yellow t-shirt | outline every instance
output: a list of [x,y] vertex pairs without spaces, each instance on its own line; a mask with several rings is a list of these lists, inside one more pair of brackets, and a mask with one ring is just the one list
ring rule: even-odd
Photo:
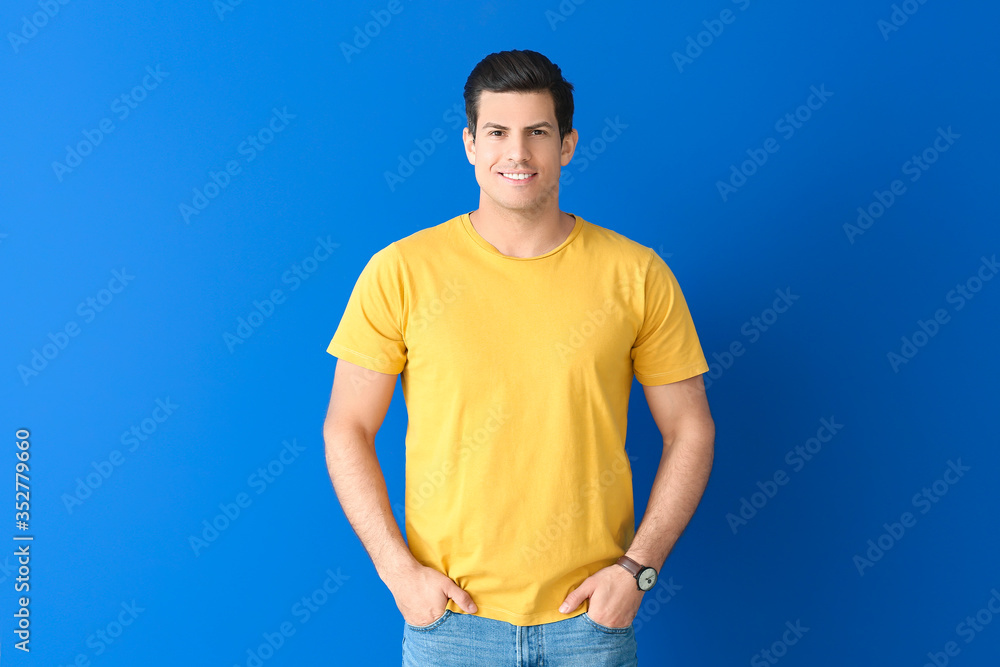
[[[383,373],[399,374],[409,419],[406,436],[405,532],[411,553],[421,563],[447,575],[471,595],[481,616],[524,626],[562,620],[585,612],[587,603],[565,615],[557,610],[566,595],[587,577],[624,555],[635,534],[630,462],[625,452],[627,410],[633,374],[644,385],[669,384],[709,371],[685,299],[671,270],[652,249],[576,216],[575,227],[562,244],[537,258],[505,257],[474,230],[467,213],[394,242],[374,254],[359,277],[327,352],[346,361]],[[452,600],[447,608],[462,613]]]

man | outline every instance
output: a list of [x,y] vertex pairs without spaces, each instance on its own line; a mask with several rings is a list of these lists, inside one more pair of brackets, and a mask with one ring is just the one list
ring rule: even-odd
[[[390,244],[375,254],[362,271],[328,350],[338,361],[324,431],[329,472],[341,505],[403,616],[403,665],[635,665],[637,658],[632,622],[643,597],[699,503],[712,465],[714,432],[701,374],[709,370],[682,293],[670,269],[653,250],[558,208],[559,171],[572,159],[579,135],[572,127],[573,87],[546,57],[530,50],[493,53],[475,66],[464,88],[469,126],[463,130],[465,149],[481,189],[479,208]],[[641,384],[663,440],[663,452],[642,525],[635,531],[630,462],[625,453],[626,417],[633,374]],[[393,517],[373,444],[399,374],[407,407],[405,517],[406,543]]]

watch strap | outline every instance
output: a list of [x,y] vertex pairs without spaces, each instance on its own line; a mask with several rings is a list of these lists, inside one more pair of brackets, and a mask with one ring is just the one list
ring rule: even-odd
[[628,557],[623,555],[617,560],[617,564],[621,566],[629,572],[633,577],[637,577],[643,568],[640,564]]

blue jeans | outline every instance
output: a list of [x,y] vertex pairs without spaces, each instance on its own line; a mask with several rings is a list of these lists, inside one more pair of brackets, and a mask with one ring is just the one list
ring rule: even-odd
[[426,626],[415,626],[404,622],[402,650],[403,667],[533,667],[541,665],[548,667],[577,666],[596,667],[635,667],[637,663],[637,647],[633,626],[611,628],[596,623],[585,613],[565,620],[530,626],[516,626],[506,622],[446,610],[442,616]]

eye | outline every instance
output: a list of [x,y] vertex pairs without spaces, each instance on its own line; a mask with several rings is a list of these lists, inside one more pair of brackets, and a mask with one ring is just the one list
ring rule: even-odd
[[536,132],[537,132],[543,135],[547,134],[548,133],[544,130],[540,129],[537,129],[533,131]]
[[494,133],[501,133],[501,131],[499,130],[493,130],[488,133],[490,136],[494,136]]

